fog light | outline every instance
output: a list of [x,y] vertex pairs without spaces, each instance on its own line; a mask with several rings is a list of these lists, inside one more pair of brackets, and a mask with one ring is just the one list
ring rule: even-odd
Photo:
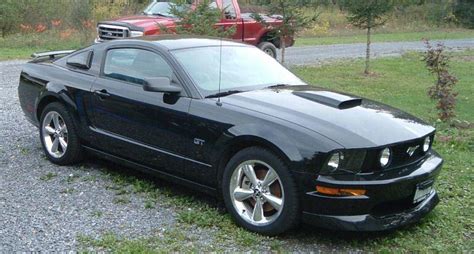
[[362,189],[354,189],[336,188],[326,187],[320,186],[316,186],[316,189],[318,193],[335,196],[359,196],[364,195],[366,194],[366,190]]
[[386,167],[390,163],[391,157],[391,152],[390,148],[386,148],[381,152],[380,157],[380,163],[381,167]]
[[426,138],[425,138],[423,147],[423,151],[426,152],[429,150],[431,143],[431,139],[432,138],[428,137]]

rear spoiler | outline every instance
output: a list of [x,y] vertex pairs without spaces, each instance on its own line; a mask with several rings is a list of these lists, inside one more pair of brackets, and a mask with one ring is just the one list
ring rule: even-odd
[[76,51],[77,50],[63,50],[61,51],[54,51],[38,53],[34,53],[30,56],[34,59],[36,59],[44,57],[49,57],[51,60],[56,58],[56,56],[63,55],[67,55],[72,53]]

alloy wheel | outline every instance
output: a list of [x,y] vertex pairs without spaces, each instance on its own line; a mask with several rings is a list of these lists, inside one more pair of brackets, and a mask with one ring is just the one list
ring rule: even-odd
[[273,168],[264,162],[256,160],[250,160],[242,163],[235,169],[232,175],[229,188],[231,200],[233,205],[240,217],[252,225],[261,226],[270,224],[276,220],[280,215],[284,205],[284,191],[282,183],[278,174]]
[[63,119],[60,114],[54,111],[51,111],[45,116],[42,125],[42,133],[44,145],[47,151],[52,157],[56,158],[60,158],[66,153],[68,144],[68,132],[67,127]]

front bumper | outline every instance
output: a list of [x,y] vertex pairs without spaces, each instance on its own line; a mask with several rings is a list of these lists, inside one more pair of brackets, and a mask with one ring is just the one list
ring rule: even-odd
[[353,231],[379,231],[391,229],[417,222],[434,208],[439,202],[439,197],[434,189],[427,195],[425,199],[417,203],[413,202],[417,185],[427,182],[434,182],[440,171],[443,161],[436,153],[432,153],[416,165],[391,172],[385,172],[351,181],[342,181],[320,176],[314,183],[314,185],[337,188],[364,189],[368,192],[361,196],[329,196],[313,191],[305,193],[302,204],[303,212],[302,222],[326,228]]

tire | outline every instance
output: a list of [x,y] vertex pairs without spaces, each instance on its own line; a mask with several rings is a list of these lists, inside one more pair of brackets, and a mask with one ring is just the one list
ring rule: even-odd
[[39,130],[41,143],[44,151],[48,159],[52,162],[59,165],[70,165],[81,161],[83,155],[82,152],[82,147],[76,130],[77,126],[70,114],[64,105],[58,102],[53,102],[45,107],[41,115],[40,126]]
[[277,49],[275,45],[273,43],[269,42],[261,42],[258,46],[259,50],[260,49],[267,54],[276,59],[277,57]]
[[[237,224],[251,231],[266,235],[275,235],[280,234],[296,226],[299,222],[299,205],[298,192],[293,178],[283,160],[268,150],[258,147],[251,147],[240,151],[229,161],[224,171],[222,185],[222,190],[224,202],[227,209]],[[253,170],[256,184],[246,175],[251,175]],[[267,179],[275,179],[269,184],[265,183]]]

